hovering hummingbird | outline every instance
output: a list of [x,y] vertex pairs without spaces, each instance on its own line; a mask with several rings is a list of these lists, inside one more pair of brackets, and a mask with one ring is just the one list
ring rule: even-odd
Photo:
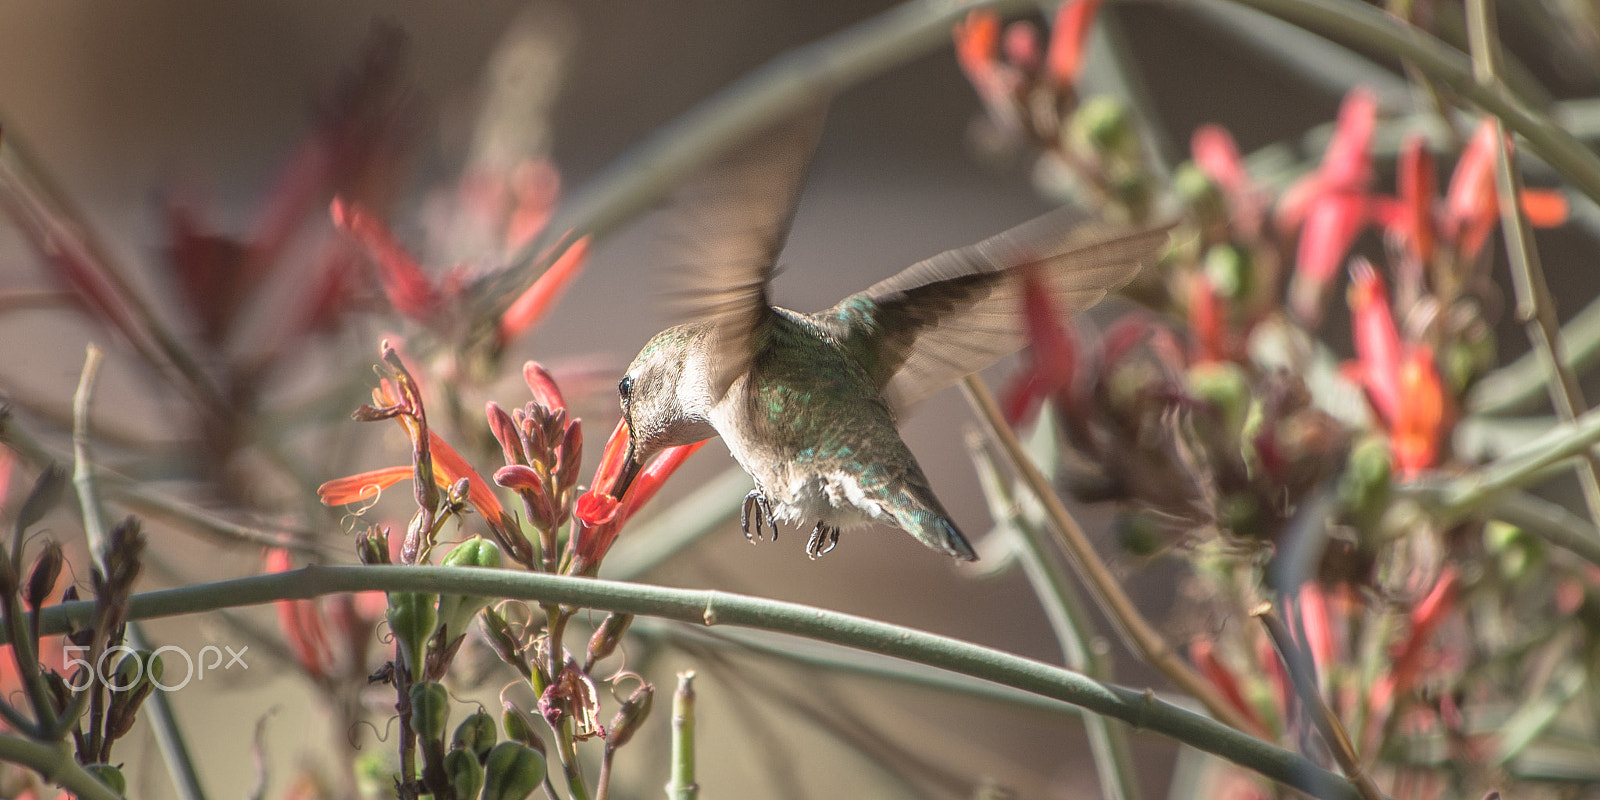
[[771,305],[767,294],[821,126],[820,112],[766,131],[688,184],[674,201],[674,231],[684,237],[683,323],[650,338],[620,381],[621,409],[631,433],[629,455],[614,493],[620,496],[648,458],[665,447],[689,444],[720,435],[755,484],[742,507],[741,526],[752,541],[761,535],[763,519],[776,539],[778,520],[814,525],[805,549],[813,559],[834,549],[842,529],[875,520],[899,527],[932,549],[969,562],[978,557],[931,489],[930,483],[897,430],[901,419],[916,401],[1022,347],[1020,267],[1036,265],[1059,307],[1070,313],[1087,308],[1132,278],[1166,241],[1169,226],[1112,232],[1069,210],[1053,212],[974,245],[933,256],[819,313],[802,313]]

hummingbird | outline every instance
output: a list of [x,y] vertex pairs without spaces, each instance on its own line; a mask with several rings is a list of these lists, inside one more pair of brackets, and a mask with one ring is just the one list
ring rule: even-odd
[[766,130],[686,183],[670,206],[672,229],[682,240],[680,311],[686,321],[657,334],[645,344],[619,383],[621,411],[631,433],[628,454],[614,493],[620,497],[641,467],[655,452],[719,436],[756,485],[742,505],[741,526],[749,540],[761,538],[763,520],[777,539],[777,520],[813,525],[805,550],[814,559],[833,550],[843,529],[875,521],[900,528],[930,548],[966,562],[978,556],[933,492],[928,479],[899,433],[898,424],[917,401],[1019,349],[1024,343],[1019,269],[1038,269],[1060,310],[1081,311],[1130,280],[1167,240],[1170,226],[1119,229],[1090,221],[1081,211],[1060,209],[976,244],[934,256],[816,313],[802,313],[770,304],[769,291],[821,126],[821,113],[809,113]]

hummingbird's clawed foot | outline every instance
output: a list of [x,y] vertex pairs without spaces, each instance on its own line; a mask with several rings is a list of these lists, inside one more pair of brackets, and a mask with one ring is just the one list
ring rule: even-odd
[[[753,543],[761,538],[761,529],[763,518],[772,532],[772,539],[776,542],[778,531],[769,500],[757,489],[753,489],[747,495],[741,507],[741,526],[747,539]],[[756,509],[755,529],[752,533],[750,524],[751,520],[750,515],[752,508]]]
[[810,536],[806,546],[806,551],[809,557],[814,560],[832,551],[837,544],[840,534],[840,528],[827,525],[826,523],[819,521]]

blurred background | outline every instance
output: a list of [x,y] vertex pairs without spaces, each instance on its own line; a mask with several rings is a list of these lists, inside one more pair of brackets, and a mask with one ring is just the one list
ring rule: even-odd
[[[383,176],[381,217],[432,269],[453,263],[442,236],[465,164],[493,148],[476,138],[485,128],[520,130],[525,153],[546,152],[570,194],[664,123],[774,56],[871,17],[890,2],[754,2],[748,0],[408,3],[163,0],[140,3],[0,3],[0,134],[49,173],[166,320],[184,320],[170,272],[172,207],[186,207],[211,232],[241,236],[258,226],[280,172],[322,121],[338,113],[375,48],[389,52],[400,110]],[[1025,797],[1096,797],[1082,727],[1069,719],[782,665],[759,657],[674,654],[650,663],[659,690],[649,743],[619,755],[619,796],[655,797],[666,778],[667,693],[673,668],[699,670],[701,782],[705,797],[968,796],[986,781]],[[776,284],[778,304],[814,312],[927,256],[992,235],[1051,207],[1032,187],[1027,160],[978,156],[970,133],[981,106],[946,45],[843,93],[834,104]],[[653,583],[761,594],[902,623],[1050,661],[1060,658],[1043,614],[1018,568],[958,567],[888,528],[848,532],[828,558],[806,560],[801,530],[752,548],[731,521],[646,576]],[[1342,92],[1335,78],[1295,75],[1229,30],[1243,23],[1211,4],[1113,3],[1104,11],[1148,85],[1176,155],[1200,122],[1224,123],[1246,151],[1299,136],[1332,118]],[[509,346],[499,376],[466,404],[526,402],[517,366],[530,357],[551,366],[586,422],[591,463],[615,420],[614,381],[640,344],[670,321],[661,308],[662,233],[645,220],[598,241],[582,274],[538,328]],[[327,742],[343,737],[383,751],[385,728],[343,731],[292,667],[263,646],[250,650],[248,673],[224,673],[171,696],[213,796],[247,792],[264,768],[267,797],[290,796],[298,770],[326,768]],[[0,377],[25,420],[68,408],[88,341],[108,349],[95,415],[97,429],[155,450],[194,437],[193,423],[108,330],[47,301],[0,314]],[[382,335],[405,335],[396,318],[375,314],[310,344],[260,377],[263,410],[302,403],[317,378],[348,382],[322,431],[293,442],[312,481],[404,461],[405,443],[392,432],[377,446],[357,446],[339,418],[361,400]],[[971,414],[952,389],[929,400],[905,426],[906,437],[962,528],[979,539],[992,526],[963,439]],[[352,522],[337,512],[308,512],[243,455],[218,466],[259,522],[310,527],[329,551],[353,554]],[[153,520],[147,530],[166,567],[146,570],[148,587],[260,572],[260,549],[199,539]],[[1086,508],[1083,518],[1155,620],[1176,600],[1171,571],[1118,559],[1103,515]],[[47,267],[12,226],[0,224],[0,291],[55,287]],[[173,796],[144,727],[118,753],[131,764],[135,797]],[[311,280],[314,243],[336,234],[326,215],[316,214],[285,248],[289,284]],[[150,625],[153,638],[195,646],[237,635],[217,619],[177,619]],[[1170,743],[1135,734],[1145,793],[1161,796],[1175,751]],[[668,485],[660,506],[733,465],[714,441]],[[545,48],[512,79],[494,81],[497,47],[514,35]],[[221,499],[190,480],[204,466],[174,455],[166,487],[204,505]],[[244,322],[230,352],[246,353],[273,329],[270,309]],[[1138,688],[1159,681],[1115,646],[1118,682]],[[1569,92],[1592,88],[1592,64],[1540,76]],[[1552,276],[1552,283],[1586,298],[1600,285],[1594,274]],[[254,608],[240,617],[272,639],[273,612]],[[1514,45],[1543,35],[1511,17],[1506,36]],[[1008,361],[988,373],[996,384],[1014,368]],[[1510,354],[1522,349],[1518,335],[1501,337]],[[511,108],[494,108],[495,97],[522,98]],[[895,777],[910,765],[922,784]],[[55,530],[77,530],[64,512]]]

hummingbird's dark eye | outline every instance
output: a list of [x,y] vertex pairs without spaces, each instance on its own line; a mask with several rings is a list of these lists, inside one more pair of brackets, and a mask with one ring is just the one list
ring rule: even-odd
[[625,376],[618,384],[619,393],[624,400],[630,397],[633,384],[632,376]]

